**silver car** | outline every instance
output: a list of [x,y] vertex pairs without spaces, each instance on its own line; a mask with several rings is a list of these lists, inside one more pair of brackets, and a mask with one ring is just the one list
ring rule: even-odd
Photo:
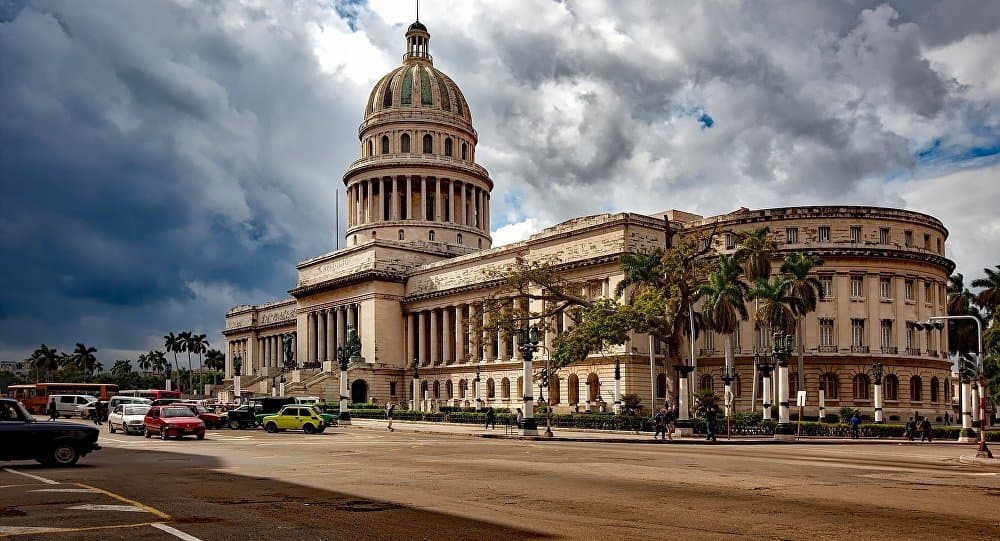
[[114,433],[119,429],[126,434],[134,433],[139,434],[144,433],[144,428],[143,424],[144,418],[150,407],[149,405],[139,404],[120,404],[114,408],[108,417],[109,432]]

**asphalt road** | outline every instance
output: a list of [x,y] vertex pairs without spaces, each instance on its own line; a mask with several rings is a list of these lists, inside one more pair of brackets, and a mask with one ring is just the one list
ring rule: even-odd
[[105,449],[83,458],[77,468],[49,469],[25,462],[5,463],[0,471],[0,539],[75,540],[190,540],[477,539],[936,539],[1000,539],[1000,469],[961,465],[956,457],[972,452],[968,446],[911,444],[702,446],[551,442],[488,439],[345,427],[310,436],[299,433],[267,434],[261,431],[210,431],[207,440],[161,441],[104,432],[100,440]]

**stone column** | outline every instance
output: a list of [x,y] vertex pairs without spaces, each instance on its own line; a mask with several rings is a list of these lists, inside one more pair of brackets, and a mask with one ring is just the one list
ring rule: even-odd
[[975,383],[971,385],[971,406],[973,426],[975,427],[980,420],[980,389],[978,384]]
[[459,198],[459,181],[452,179],[450,183],[450,191],[451,195],[449,204],[450,208],[451,223],[460,223],[458,218]]
[[392,220],[400,220],[399,207],[398,186],[397,177],[393,176],[391,183],[392,187],[390,197],[390,216]]
[[[880,424],[884,422],[883,405],[882,384],[875,384],[873,387],[874,422]],[[820,391],[821,395],[821,399],[824,398],[823,391]]]
[[490,213],[489,209],[490,205],[489,202],[490,196],[488,192],[484,192],[484,213],[483,211],[484,219],[484,231],[489,232],[490,230]]
[[350,305],[346,306],[347,325],[353,328],[360,334],[360,332],[357,325],[355,307],[356,307],[355,303]]
[[[478,363],[482,361],[481,333],[473,329],[472,333],[469,337],[469,345],[471,358],[472,362]],[[468,318],[470,325],[474,325],[477,319],[479,312],[476,304],[473,303],[468,305]]]
[[463,308],[460,304],[459,306],[454,307],[455,313],[455,327],[454,342],[455,358],[456,362],[465,362],[465,351],[463,338],[464,334]]
[[420,387],[420,378],[416,375],[412,380],[412,389],[413,403],[410,409],[417,410],[421,410]]
[[336,360],[336,349],[337,345],[336,338],[336,309],[328,309],[326,312],[326,329],[327,355],[325,360],[328,361]]
[[962,431],[958,440],[961,443],[970,443],[976,441],[976,433],[973,428],[972,415],[972,411],[974,407],[972,403],[972,391],[970,382],[963,382],[961,386],[961,399]]
[[428,198],[427,185],[427,177],[421,175],[421,196],[418,215],[420,220],[426,220],[426,211]]
[[688,402],[689,390],[689,376],[693,370],[693,366],[681,365],[675,365],[674,368],[678,374],[678,398],[677,421],[677,427],[675,430],[675,436],[689,436],[693,435],[693,430],[690,426],[690,407]]
[[415,344],[415,338],[417,330],[416,320],[416,316],[413,312],[406,315],[407,326],[406,324],[406,348],[405,359],[415,359],[418,357]]
[[311,362],[316,360],[316,353],[317,349],[316,339],[317,339],[315,330],[316,326],[316,312],[310,312],[307,317],[307,360]]
[[427,358],[426,354],[427,350],[427,344],[425,338],[425,312],[421,311],[417,313],[417,350],[418,352],[417,357],[419,365],[423,366],[427,362]]
[[377,179],[372,179],[368,181],[368,222],[373,223],[377,221],[376,218],[377,215],[375,211],[376,201],[374,190],[378,181]]
[[533,362],[530,355],[525,355],[523,359],[523,366],[522,379],[523,383],[522,410],[524,416],[520,434],[526,436],[538,436],[538,431],[533,412],[534,400],[532,393],[533,370],[532,367]]
[[326,338],[327,334],[327,326],[328,322],[326,317],[327,311],[325,310],[321,310],[317,312],[317,362],[324,362],[327,358],[327,342]]
[[511,355],[508,347],[509,343],[508,340],[504,339],[502,331],[497,331],[495,339],[499,342],[498,354],[499,352],[498,359],[502,361],[511,359]]
[[442,359],[449,364],[454,361],[453,350],[453,343],[450,337],[451,334],[450,307],[441,308],[441,326],[442,330],[441,334],[442,354]]
[[336,341],[338,346],[344,346],[346,343],[346,312],[342,306],[335,309],[336,313]]
[[440,335],[440,329],[438,325],[437,310],[431,308],[429,316],[429,350],[430,352],[429,359],[432,364],[436,364],[440,361],[438,343],[438,338]]
[[437,177],[435,180],[435,199],[434,212],[436,221],[443,221],[443,199],[442,192],[443,182],[441,178]]
[[790,423],[789,400],[789,395],[788,368],[787,364],[781,364],[778,368],[777,382],[778,388],[779,416],[779,423]]
[[405,196],[405,208],[406,210],[405,215],[405,219],[412,220],[412,190],[413,178],[409,176],[404,177],[406,185]]
[[[498,335],[494,332],[487,332],[483,334],[484,338],[483,342],[484,358],[488,363],[497,360],[494,351],[494,343]],[[481,321],[485,331],[489,317],[485,310],[485,306],[484,304],[481,316]]]

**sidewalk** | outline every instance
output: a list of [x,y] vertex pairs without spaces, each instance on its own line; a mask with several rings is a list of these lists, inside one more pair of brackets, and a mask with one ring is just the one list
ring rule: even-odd
[[[735,437],[730,440],[721,437],[715,442],[706,441],[703,436],[696,435],[682,439],[677,437],[672,441],[653,440],[651,433],[570,429],[553,427],[554,437],[544,437],[545,426],[539,426],[539,436],[521,436],[515,429],[508,433],[507,427],[498,424],[496,429],[485,429],[480,425],[436,422],[406,421],[393,420],[394,431],[442,435],[474,437],[496,439],[509,439],[535,441],[544,441],[670,445],[727,445],[838,444],[885,444],[928,445],[917,441],[911,442],[900,439],[864,439],[804,437],[796,441],[788,441],[776,440],[770,437]],[[352,427],[371,430],[386,431],[386,420],[352,419]],[[959,444],[951,440],[936,440],[931,445],[946,444]]]

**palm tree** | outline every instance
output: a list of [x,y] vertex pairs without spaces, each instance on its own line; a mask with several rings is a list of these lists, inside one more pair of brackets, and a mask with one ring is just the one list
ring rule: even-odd
[[[173,353],[174,361],[174,368],[176,372],[179,372],[179,364],[177,358],[177,353],[182,351],[183,343],[182,339],[173,332],[168,333],[170,334],[164,336],[164,346],[166,351]],[[180,387],[179,383],[177,387]]]
[[953,315],[964,315],[969,313],[972,306],[975,301],[975,296],[970,290],[965,287],[964,281],[964,277],[962,273],[956,273],[949,277],[947,289],[948,300],[947,305],[948,314]]
[[123,360],[119,359],[114,362],[111,369],[111,373],[115,376],[121,378],[131,372],[132,370],[129,360]]
[[215,371],[220,371],[225,369],[225,356],[219,349],[209,349],[205,355],[205,365]]
[[992,319],[998,307],[1000,307],[1000,265],[997,265],[995,270],[988,268],[984,268],[985,278],[978,278],[972,281],[971,286],[977,288],[983,288],[976,296],[976,302],[986,313],[987,322]]
[[138,356],[137,361],[137,365],[139,369],[145,372],[150,370],[152,366],[151,362],[148,355],[143,353]]
[[54,375],[59,368],[60,354],[56,349],[47,347],[44,343],[31,354],[32,365],[36,370],[36,383],[39,378],[37,375],[40,372],[45,373],[47,377]]
[[190,331],[186,331],[179,334],[184,342],[184,347],[183,351],[187,352],[188,361],[189,392],[194,392],[193,379],[193,369],[191,359],[191,354],[195,353],[199,355],[199,364],[201,364],[201,357],[206,350],[208,344],[205,334],[195,334]]
[[749,298],[759,302],[754,314],[754,322],[761,327],[768,328],[770,332],[782,331],[788,334],[794,333],[796,314],[804,313],[805,308],[801,299],[790,294],[791,279],[781,274],[768,280],[759,277],[749,292]]
[[645,289],[663,283],[663,273],[661,267],[661,260],[664,252],[657,248],[649,252],[641,251],[633,253],[625,253],[619,257],[620,266],[624,274],[622,281],[617,284],[615,291],[616,297],[621,297],[628,288],[633,287],[630,297],[630,301]]
[[71,355],[70,360],[71,364],[78,370],[83,371],[86,377],[92,376],[99,364],[95,355],[97,349],[93,347],[89,347],[82,343],[77,343],[75,349]]
[[748,278],[755,281],[759,279],[769,277],[771,273],[770,253],[776,248],[775,243],[770,237],[770,228],[765,226],[757,229],[740,232],[736,256],[738,260],[742,261],[745,272]]
[[[977,298],[964,284],[964,276],[960,273],[956,273],[949,277],[947,291],[948,296],[947,305],[948,315],[971,315],[983,319],[982,314],[976,306]],[[949,352],[953,354],[965,354],[975,351],[978,347],[978,339],[975,328],[971,325],[956,321],[947,321]]]
[[151,369],[155,372],[162,372],[169,366],[169,362],[166,360],[164,352],[157,350],[153,350],[148,353],[147,358],[151,365]]
[[732,334],[739,331],[739,321],[749,319],[745,301],[749,288],[740,278],[742,271],[740,264],[734,257],[723,254],[717,260],[715,272],[709,275],[707,283],[701,285],[696,292],[695,299],[704,298],[704,303],[702,311],[704,321],[709,328],[725,336],[725,356],[726,372],[731,373],[734,366],[734,356]]
[[796,339],[798,363],[798,383],[797,387],[800,391],[805,389],[804,378],[804,344],[801,321],[803,316],[816,310],[822,286],[817,278],[811,274],[814,268],[823,264],[822,260],[816,257],[797,252],[786,256],[781,269],[790,279],[789,290],[790,295],[799,298],[802,302],[802,311],[795,314]]

